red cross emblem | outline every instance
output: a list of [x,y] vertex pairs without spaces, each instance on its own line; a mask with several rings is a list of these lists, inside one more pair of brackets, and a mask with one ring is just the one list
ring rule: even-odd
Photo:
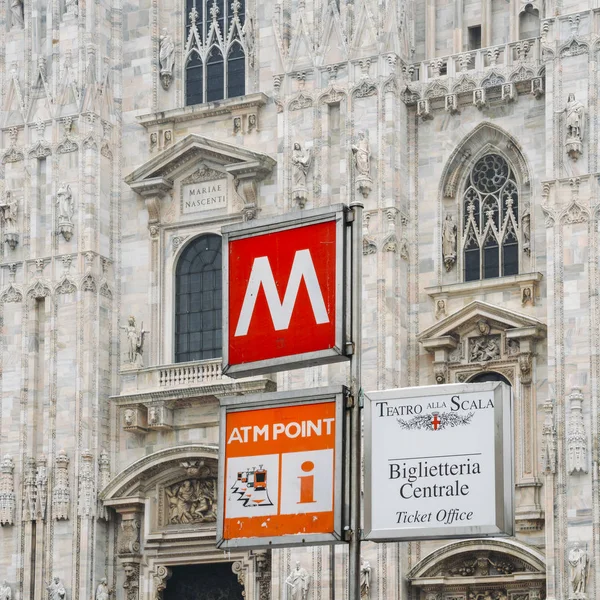
[[439,426],[441,423],[440,419],[438,417],[438,413],[433,413],[433,418],[431,422],[432,425],[434,430],[437,430]]

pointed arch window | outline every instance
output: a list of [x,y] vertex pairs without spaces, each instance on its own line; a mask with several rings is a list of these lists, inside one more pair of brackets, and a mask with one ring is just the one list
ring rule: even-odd
[[508,162],[501,154],[491,153],[482,157],[476,162],[468,176],[463,195],[463,248],[464,281],[471,281],[513,275],[519,273],[519,195],[515,176]]
[[185,73],[186,105],[191,105],[245,95],[246,59],[247,55],[245,0],[204,0],[186,0],[186,24]]

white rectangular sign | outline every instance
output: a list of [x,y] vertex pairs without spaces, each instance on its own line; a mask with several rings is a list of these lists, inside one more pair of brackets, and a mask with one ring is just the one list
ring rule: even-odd
[[220,180],[206,181],[182,185],[182,207],[183,213],[201,212],[227,208],[227,179],[218,179]]
[[444,385],[380,391],[367,394],[366,413],[366,487],[365,526],[367,538],[373,540],[405,540],[513,534],[513,459],[511,393],[510,386],[500,382]]

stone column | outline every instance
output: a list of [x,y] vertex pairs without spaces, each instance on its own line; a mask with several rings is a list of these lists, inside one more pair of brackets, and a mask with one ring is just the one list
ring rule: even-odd
[[491,46],[492,36],[492,0],[481,0],[481,45],[483,48]]
[[463,30],[464,0],[455,0],[454,26],[453,41],[453,53],[459,53],[463,51]]

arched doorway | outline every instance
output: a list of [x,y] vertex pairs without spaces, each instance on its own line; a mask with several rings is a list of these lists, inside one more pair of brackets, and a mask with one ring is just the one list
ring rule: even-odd
[[163,600],[244,600],[244,589],[237,576],[232,569],[234,563],[229,562],[217,563],[175,566],[171,567],[172,574],[163,593]]

